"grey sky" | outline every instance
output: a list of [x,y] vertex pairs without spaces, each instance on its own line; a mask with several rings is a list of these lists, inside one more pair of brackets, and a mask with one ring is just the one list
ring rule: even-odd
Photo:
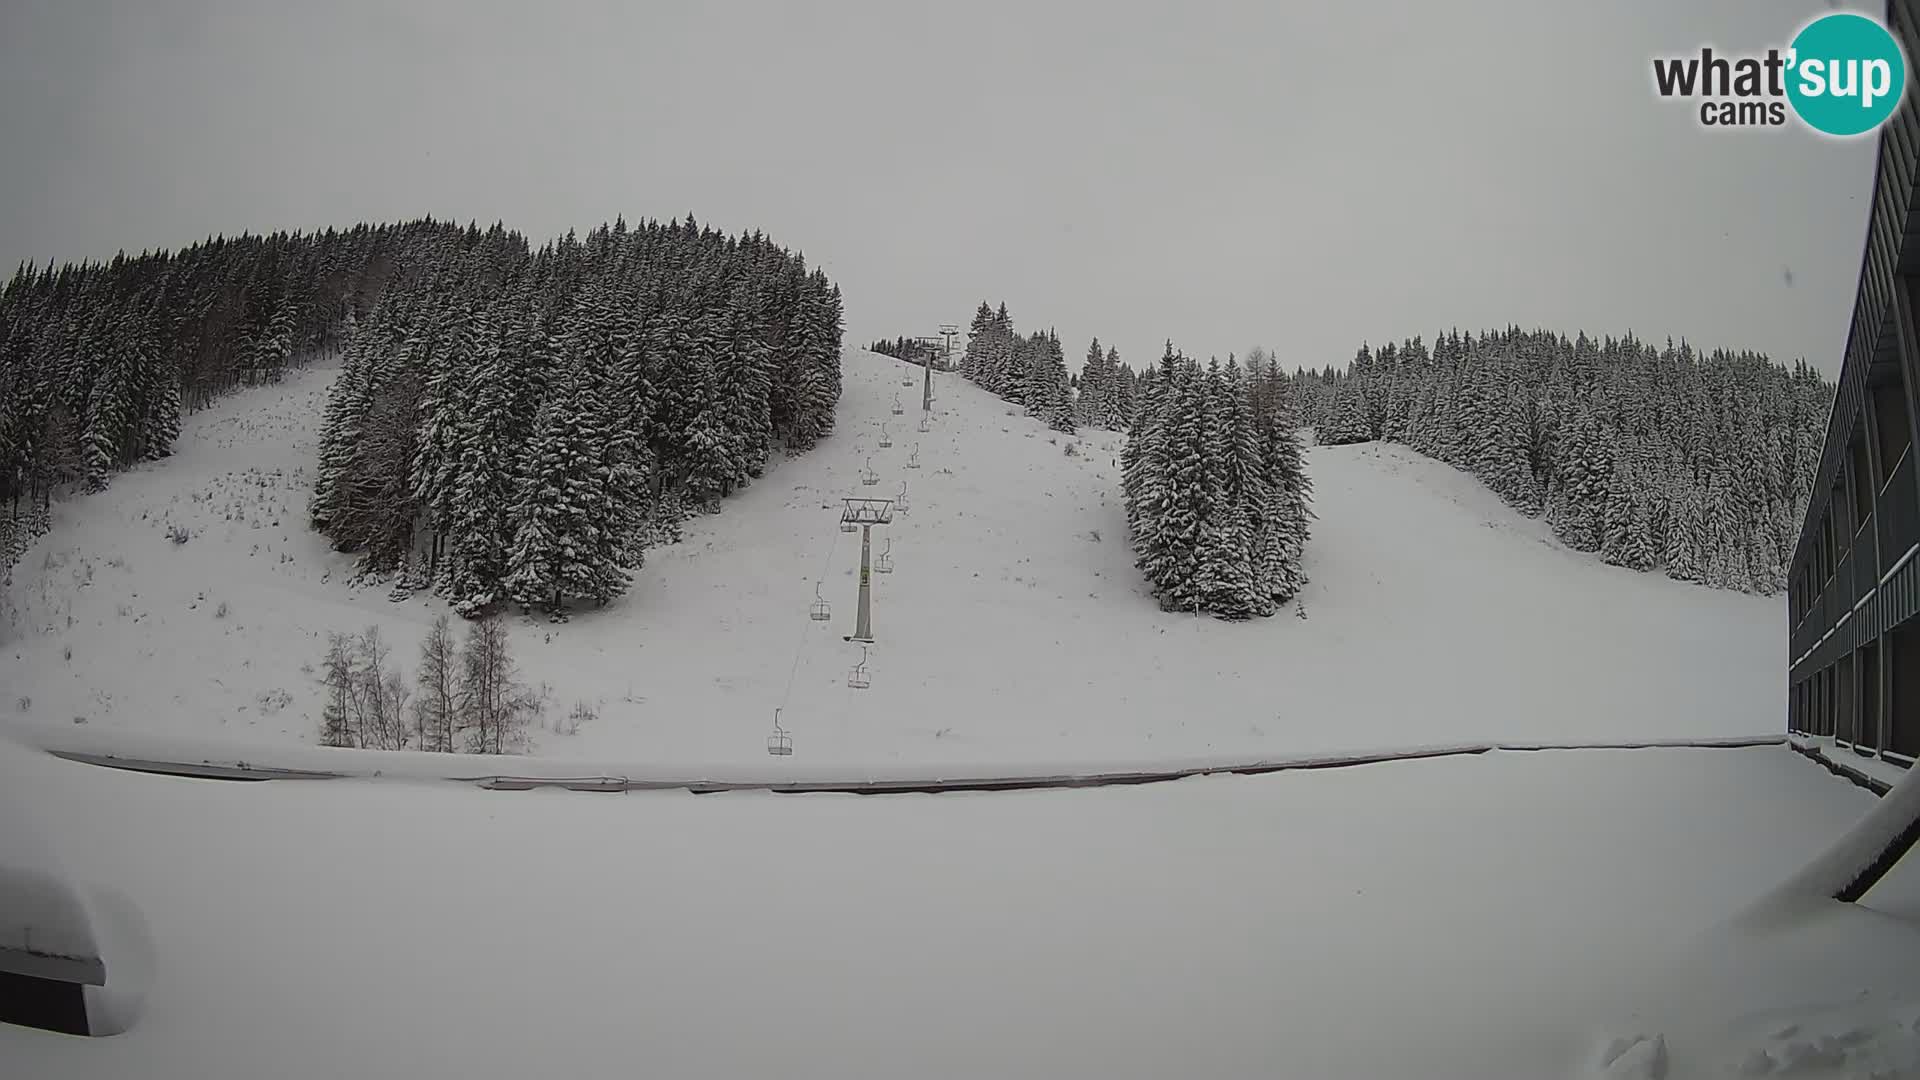
[[207,234],[434,216],[507,222],[538,240],[614,217],[695,216],[729,230],[760,227],[824,267],[845,289],[851,338],[924,333],[1004,297],[1022,329],[1057,326],[1074,365],[1093,333],[1139,366],[1168,338],[1200,356],[1266,343],[1289,364],[1344,363],[1360,341],[1507,324],[1688,338],[1838,368],[1864,235],[1873,141],[1827,142],[1799,129],[1703,132],[1690,106],[1653,99],[1650,55],[1781,44],[1822,0],[1494,0],[1490,2],[1073,4],[1034,2],[317,3],[270,0],[5,0],[0,30],[0,266],[183,244]]

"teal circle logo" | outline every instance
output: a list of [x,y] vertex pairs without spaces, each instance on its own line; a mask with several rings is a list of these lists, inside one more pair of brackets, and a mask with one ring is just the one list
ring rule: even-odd
[[1805,26],[1791,42],[1787,93],[1790,103],[1803,122],[1818,131],[1831,136],[1850,137],[1874,131],[1891,116],[1903,98],[1907,72],[1904,54],[1892,34],[1877,21],[1854,13],[1835,13],[1818,18]]

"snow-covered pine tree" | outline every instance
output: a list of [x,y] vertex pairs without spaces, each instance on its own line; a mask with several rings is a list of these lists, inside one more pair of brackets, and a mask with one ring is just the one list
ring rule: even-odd
[[1368,441],[1372,438],[1367,418],[1368,408],[1366,391],[1360,379],[1349,376],[1336,384],[1324,424],[1316,433],[1318,441],[1324,445],[1341,445]]
[[961,360],[960,371],[962,377],[977,384],[982,382],[986,363],[992,344],[991,340],[995,324],[994,313],[985,300],[982,300],[969,327],[968,338]]
[[1106,364],[1106,355],[1101,348],[1098,338],[1094,337],[1085,356],[1075,397],[1075,414],[1080,422],[1092,426],[1105,426],[1110,412],[1110,403],[1113,390]]
[[83,437],[87,488],[91,491],[104,490],[112,473],[125,463],[124,447],[138,415],[133,397],[140,359],[123,332],[106,331],[100,336],[104,360],[87,395]]
[[593,468],[603,435],[589,397],[592,391],[591,376],[577,356],[563,356],[561,378],[538,412],[534,435],[523,456],[512,520],[514,529],[504,588],[523,607],[538,608],[563,618],[569,598],[601,599],[607,569],[599,564],[600,542],[599,498],[593,488]]
[[1398,442],[1407,442],[1412,419],[1413,405],[1419,389],[1428,376],[1427,368],[1429,358],[1421,338],[1416,336],[1401,347],[1396,368],[1386,389],[1386,399],[1382,422],[1381,439]]
[[1123,495],[1133,550],[1142,569],[1162,559],[1164,546],[1163,525],[1168,513],[1172,442],[1168,425],[1174,401],[1172,395],[1179,361],[1169,340],[1159,365],[1140,385],[1136,413],[1127,441],[1122,450]]
[[1075,432],[1072,396],[1062,348],[1056,333],[1050,331],[1039,345],[1034,365],[1030,370],[1028,386],[1029,402],[1038,417],[1052,429],[1068,434]]

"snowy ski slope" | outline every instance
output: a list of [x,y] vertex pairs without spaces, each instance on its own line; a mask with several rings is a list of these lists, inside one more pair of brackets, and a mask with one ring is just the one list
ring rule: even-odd
[[[1792,872],[1873,804],[1874,797],[1781,748],[1499,754],[1326,772],[1197,779],[1153,786],[972,796],[578,795],[352,781],[215,783],[94,768],[20,750],[0,737],[0,791],[12,828],[33,834],[87,902],[105,958],[107,990],[89,997],[116,1038],[80,1039],[0,1025],[0,1075],[73,1080],[484,1076],[1201,1078],[1356,1077],[1384,1080],[1552,1080],[1578,1077],[1725,1078],[1766,1053],[1776,1076],[1911,1076],[1919,1065],[1920,867],[1902,867],[1870,901],[1732,940],[1704,932]],[[1671,1066],[1664,1074],[1618,1067],[1633,1040],[1659,1039]]]
[[[775,706],[795,738],[795,767],[1136,761],[1197,755],[1280,755],[1460,741],[1718,737],[1780,730],[1784,614],[1779,601],[1725,593],[1608,567],[1559,545],[1541,523],[1517,516],[1471,478],[1393,445],[1312,449],[1317,519],[1307,558],[1313,584],[1276,619],[1237,625],[1158,611],[1132,569],[1118,489],[1119,433],[1058,436],[951,374],[938,375],[932,431],[918,433],[919,371],[862,350],[848,352],[838,430],[816,452],[778,464],[716,516],[691,521],[683,544],[654,551],[624,600],[561,625],[515,616],[511,635],[525,678],[553,686],[550,727],[579,699],[600,713],[576,733],[537,732],[534,753],[580,759],[721,763],[761,761]],[[60,505],[55,530],[26,555],[10,587],[15,624],[0,643],[0,725],[70,725],[232,739],[238,745],[313,743],[319,722],[318,667],[327,633],[382,625],[409,675],[424,627],[442,606],[427,596],[391,603],[385,586],[348,586],[352,557],[332,552],[303,522],[328,368],[232,398],[188,420],[177,456],[118,477],[107,492]],[[895,572],[877,576],[870,689],[848,689],[859,540],[836,529],[841,497],[897,494],[907,481],[911,509],[876,534],[876,550],[890,542]],[[816,580],[835,609],[829,624],[807,620]],[[882,481],[868,488],[858,478],[869,458]],[[193,531],[184,546],[166,538],[176,525]]]

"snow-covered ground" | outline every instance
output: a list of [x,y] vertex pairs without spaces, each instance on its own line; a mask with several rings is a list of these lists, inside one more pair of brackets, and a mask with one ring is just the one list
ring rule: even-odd
[[1611,1040],[1658,1035],[1673,1079],[1730,1076],[1764,1050],[1776,1064],[1829,1062],[1801,1076],[1920,1075],[1889,1070],[1920,1055],[1920,874],[1905,866],[1860,908],[1828,910],[1762,934],[1718,935],[1712,928],[1794,871],[1873,803],[1870,795],[1784,748],[1538,752],[1078,791],[894,797],[503,792],[370,781],[223,783],[133,774],[64,762],[0,743],[8,828],[33,832],[85,897],[109,976],[95,1006],[130,1030],[94,1041],[0,1027],[0,1075],[156,1078],[439,1076],[1205,1077],[1538,1078],[1587,1076]]
[[[516,617],[512,637],[527,680],[554,687],[554,721],[583,699],[600,713],[575,734],[541,731],[533,750],[547,756],[663,762],[761,762],[775,707],[795,737],[794,767],[1144,759],[1198,755],[1270,756],[1452,741],[1664,738],[1772,733],[1782,727],[1784,615],[1780,601],[1713,591],[1605,566],[1556,543],[1542,523],[1515,515],[1473,479],[1395,445],[1317,448],[1310,452],[1318,518],[1307,556],[1314,583],[1276,619],[1236,625],[1159,612],[1132,567],[1118,491],[1118,433],[1059,437],[953,375],[938,375],[932,431],[914,431],[920,387],[897,361],[852,350],[838,431],[814,453],[779,464],[715,516],[693,521],[683,544],[654,551],[626,599],[560,626]],[[351,557],[331,552],[303,523],[315,435],[330,369],[226,400],[187,421],[179,455],[116,478],[107,493],[61,504],[55,530],[26,555],[11,587],[17,623],[0,643],[0,722],[224,736],[240,744],[313,743],[321,700],[317,672],[327,633],[381,625],[410,675],[421,633],[441,604],[423,596],[392,604],[384,587],[348,587]],[[843,495],[894,495],[907,481],[911,509],[875,535],[897,569],[877,576],[870,690],[848,689],[859,543],[835,528]],[[830,624],[806,618],[817,579],[835,609]],[[858,473],[870,458],[882,482],[865,488]],[[177,525],[193,532],[184,546],[167,540]]]

